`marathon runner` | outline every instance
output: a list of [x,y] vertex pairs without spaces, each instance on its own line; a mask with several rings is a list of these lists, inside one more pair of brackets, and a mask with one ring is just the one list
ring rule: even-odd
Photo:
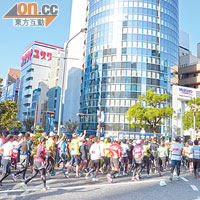
[[183,147],[180,143],[180,138],[178,137],[175,138],[175,142],[172,146],[170,152],[171,150],[171,168],[170,181],[174,180],[173,179],[173,175],[175,167],[177,168],[177,180],[180,180],[180,171],[181,163],[181,159],[183,148]]
[[119,171],[119,159],[121,156],[121,146],[119,145],[117,140],[115,138],[115,140],[111,146],[110,147],[110,162],[112,170],[110,174],[107,174],[107,179],[109,183],[113,183],[113,178],[114,180],[115,176]]

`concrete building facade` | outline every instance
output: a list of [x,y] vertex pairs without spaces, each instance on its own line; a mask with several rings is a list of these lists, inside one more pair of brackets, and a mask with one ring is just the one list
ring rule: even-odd
[[[79,113],[80,109],[81,84],[82,80],[81,78],[82,76],[82,72],[84,69],[85,62],[86,40],[87,34],[85,33],[81,33],[69,43],[68,50],[66,70],[65,87],[64,103],[63,116],[63,123],[62,121],[63,125],[65,121],[71,120],[72,122],[77,121],[79,121],[79,116],[78,118],[77,113]],[[89,0],[77,0],[72,2],[71,22],[70,29],[70,34],[69,39],[70,39],[80,32],[80,30],[87,27],[88,19]],[[66,45],[67,41],[65,44],[65,48],[67,46]]]
[[6,78],[4,79],[3,84],[2,90],[1,92],[0,101],[12,100],[13,101],[17,102],[18,96],[19,87],[20,77],[20,71],[19,69],[15,69],[11,68],[8,70],[8,74]]
[[[199,98],[200,96],[200,90],[198,89],[191,88],[180,86],[175,85],[174,84],[172,92],[173,91],[172,105],[175,112],[172,122],[172,135],[173,139],[175,136],[180,136],[183,138],[188,138],[186,139],[192,138],[193,130],[194,129],[185,130],[183,129],[182,116],[184,115],[185,111],[189,111],[189,108],[187,104],[189,100],[190,100],[193,98]],[[200,138],[200,132],[197,132],[197,138]]]
[[35,118],[35,124],[44,127],[46,123],[42,124],[44,113],[41,111],[47,111],[47,104],[48,98],[47,93],[49,88],[49,84],[51,68],[56,67],[52,65],[52,59],[56,62],[61,58],[54,56],[55,52],[63,51],[63,48],[35,41],[28,46],[24,51],[22,59],[21,67],[20,86],[18,101],[19,110],[18,117],[19,120],[22,121],[29,118]]

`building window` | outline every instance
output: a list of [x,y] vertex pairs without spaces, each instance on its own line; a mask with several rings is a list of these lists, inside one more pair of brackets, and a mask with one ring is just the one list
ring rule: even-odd
[[33,80],[33,77],[30,77],[25,80],[27,81]]

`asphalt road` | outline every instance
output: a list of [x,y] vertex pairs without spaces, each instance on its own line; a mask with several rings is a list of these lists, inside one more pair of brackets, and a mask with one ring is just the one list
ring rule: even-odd
[[[74,178],[73,173],[69,179],[65,178],[62,172],[57,172],[57,175],[47,180],[47,184],[50,188],[45,192],[41,191],[42,187],[40,176],[37,176],[32,182],[28,184],[28,188],[26,192],[20,188],[15,188],[20,184],[20,179],[15,183],[9,178],[3,183],[3,187],[0,192],[0,199],[19,200],[67,200],[75,199],[80,200],[84,199],[91,200],[93,199],[98,200],[102,199],[105,200],[119,200],[125,199],[144,200],[193,200],[200,199],[200,179],[194,179],[194,176],[188,172],[183,169],[181,175],[182,179],[179,181],[174,180],[173,182],[169,182],[168,177],[169,173],[166,173],[164,176],[160,177],[158,175],[154,175],[150,178],[147,178],[145,174],[143,175],[143,179],[137,182],[132,182],[130,176],[119,177],[115,179],[115,183],[109,185],[106,180],[105,175],[99,175],[99,182],[94,182],[90,179],[86,181],[84,177],[80,178]],[[159,182],[162,180],[166,181],[167,186],[161,187]]]

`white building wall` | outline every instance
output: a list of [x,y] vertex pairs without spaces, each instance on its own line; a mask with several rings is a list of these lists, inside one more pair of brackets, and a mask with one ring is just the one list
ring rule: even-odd
[[181,68],[196,64],[198,64],[200,61],[200,59],[195,56],[191,55],[193,54],[190,54],[182,56],[179,58],[179,65]]
[[[79,112],[80,106],[80,98],[81,92],[80,94],[81,86],[81,74],[83,67],[84,62],[84,58],[83,53],[84,55],[85,47],[84,42],[86,38],[86,33],[80,33],[76,38],[71,41],[68,47],[68,53],[67,68],[67,72],[65,82],[65,98],[64,103],[63,122],[68,120],[71,119],[72,121],[79,120],[79,118],[75,115]],[[73,0],[72,5],[71,23],[70,28],[70,37],[68,38],[72,38],[75,35],[83,28],[87,27],[87,12],[88,0]],[[73,60],[69,58],[75,58],[79,60]],[[65,45],[66,47],[66,42]]]
[[[173,138],[179,134],[177,134],[178,130],[177,132],[178,129],[181,130],[180,134],[179,136],[183,137],[184,136],[191,136],[193,132],[193,129],[185,130],[183,128],[182,117],[184,114],[184,112],[189,110],[189,107],[187,106],[187,102],[191,100],[192,98],[196,98],[199,97],[200,90],[192,88],[184,87],[175,85],[174,84],[173,89],[172,106],[175,112],[175,113],[172,120],[172,136]],[[197,133],[197,137],[199,135],[200,138],[200,133]]]
[[[33,91],[39,87],[39,83],[41,82],[45,82],[47,83],[49,81],[50,73],[52,58],[53,54],[59,47],[54,46],[37,42],[33,42],[24,52],[22,57],[26,57],[26,63],[22,64],[21,70],[20,81],[20,85],[18,103],[19,109],[18,118],[21,122],[30,117],[33,117],[30,112],[31,112],[32,103]],[[29,52],[31,51],[33,52],[29,59],[27,57],[28,52]],[[32,80],[27,80],[27,79],[32,77]],[[30,95],[30,97],[26,98],[26,95]],[[39,102],[39,104],[43,104],[45,102]],[[27,86],[30,86],[30,88],[26,89]],[[28,70],[33,69],[33,72]],[[41,98],[45,100],[47,99],[43,98]]]

